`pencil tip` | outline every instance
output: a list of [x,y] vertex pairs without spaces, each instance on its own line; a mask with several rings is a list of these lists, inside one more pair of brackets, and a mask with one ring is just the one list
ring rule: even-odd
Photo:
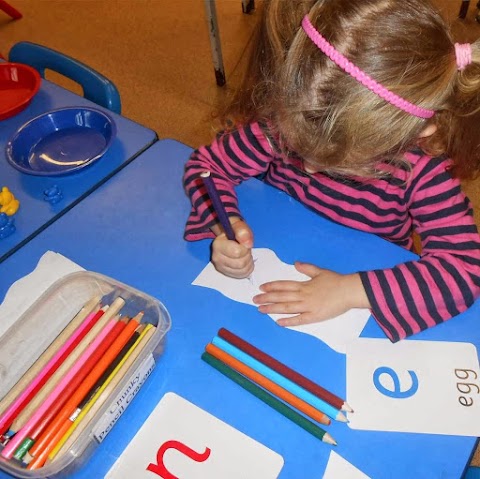
[[340,412],[339,412],[336,417],[336,421],[337,420],[341,422],[347,423],[350,421],[346,418],[347,417]]
[[325,442],[335,446],[337,446],[337,443],[329,433],[325,433],[322,440]]
[[351,407],[347,402],[344,402],[342,409],[343,410],[347,412],[353,413],[354,411]]

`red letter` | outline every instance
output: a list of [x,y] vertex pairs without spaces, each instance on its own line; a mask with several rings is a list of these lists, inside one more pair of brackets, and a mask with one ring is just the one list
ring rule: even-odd
[[209,456],[211,451],[207,446],[202,454],[198,453],[179,441],[172,440],[164,443],[158,450],[156,460],[157,464],[150,463],[146,470],[153,472],[164,479],[179,479],[167,470],[163,462],[163,456],[168,449],[175,449],[197,462],[204,462]]

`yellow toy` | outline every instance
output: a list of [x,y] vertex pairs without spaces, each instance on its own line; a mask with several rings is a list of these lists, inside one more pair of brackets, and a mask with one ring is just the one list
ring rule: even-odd
[[2,187],[2,189],[0,192],[0,213],[4,213],[10,216],[14,215],[17,211],[20,205],[19,201],[17,200],[7,187]]

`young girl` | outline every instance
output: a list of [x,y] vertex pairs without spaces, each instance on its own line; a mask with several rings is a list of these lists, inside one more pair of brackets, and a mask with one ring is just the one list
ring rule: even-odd
[[[276,281],[263,285],[254,300],[262,313],[285,313],[290,316],[277,322],[289,326],[326,320],[353,308],[370,308],[379,325],[393,342],[445,321],[467,309],[480,294],[480,242],[469,201],[460,190],[460,178],[472,178],[480,168],[480,44],[455,44],[445,23],[427,0],[266,0],[246,82],[227,114],[227,128],[213,143],[194,152],[186,166],[184,184],[193,206],[184,237],[190,241],[214,236],[211,259],[218,271],[235,278],[246,278],[254,268],[251,252],[255,237],[238,210],[234,187],[250,177],[262,175],[265,182],[281,189],[327,219],[374,234],[408,249],[413,249],[412,231],[417,233],[422,245],[421,258],[386,269],[343,275],[304,263],[296,263],[296,269],[312,278],[306,282]],[[199,176],[203,170],[210,170],[232,223],[236,241],[229,241],[221,229]]]

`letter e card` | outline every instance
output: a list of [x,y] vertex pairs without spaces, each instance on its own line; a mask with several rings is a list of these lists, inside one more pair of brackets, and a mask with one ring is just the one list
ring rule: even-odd
[[393,344],[388,340],[360,338],[347,346],[347,400],[355,412],[348,415],[349,426],[354,429],[442,434],[480,437],[480,378],[478,354],[475,346],[471,343],[406,340]]

